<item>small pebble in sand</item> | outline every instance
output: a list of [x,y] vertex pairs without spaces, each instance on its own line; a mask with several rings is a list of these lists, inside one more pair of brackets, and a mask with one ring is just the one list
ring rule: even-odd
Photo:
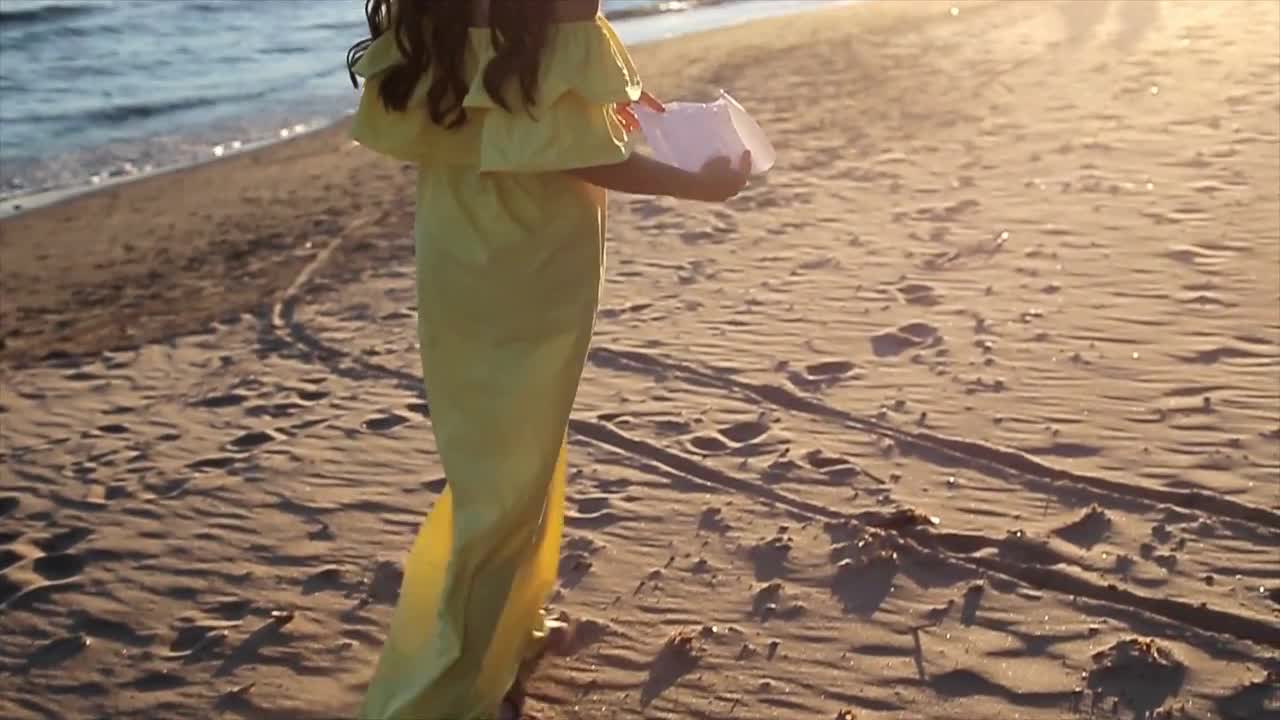
[[776,640],[770,640],[768,644],[767,658],[771,660],[775,658],[780,647],[780,641],[775,639]]

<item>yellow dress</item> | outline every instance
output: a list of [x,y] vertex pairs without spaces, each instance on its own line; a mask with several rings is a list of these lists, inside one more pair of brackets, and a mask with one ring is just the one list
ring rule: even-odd
[[359,717],[404,720],[487,720],[493,718],[523,659],[530,657],[545,637],[543,606],[555,584],[563,523],[566,429],[589,345],[600,290],[606,221],[604,193],[562,171],[621,162],[631,149],[612,106],[638,99],[641,86],[632,60],[605,18],[553,25],[543,56],[535,106],[509,113],[497,106],[484,89],[481,70],[494,53],[488,29],[472,28],[465,62],[472,83],[463,104],[469,116],[465,126],[453,131],[431,124],[423,108],[427,82],[421,83],[407,113],[387,112],[378,98],[379,76],[401,59],[389,34],[374,42],[355,70],[367,80],[352,132],[361,145],[419,166],[415,230],[419,340],[424,377],[447,488],[423,523],[406,563],[402,589],[385,644]]

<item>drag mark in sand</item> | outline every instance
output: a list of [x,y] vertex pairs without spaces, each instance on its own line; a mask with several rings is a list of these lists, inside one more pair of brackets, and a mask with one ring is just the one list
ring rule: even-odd
[[[876,533],[893,552],[964,566],[1043,590],[1128,608],[1172,621],[1187,628],[1280,648],[1280,628],[1253,617],[1169,598],[1148,595],[1084,577],[1060,566],[1072,567],[1070,560],[1049,550],[1047,543],[1021,538],[1006,539],[934,530],[936,521],[911,508],[851,514],[783,492],[763,483],[729,473],[672,450],[629,435],[604,420],[572,419],[569,428],[574,435],[636,458],[635,469],[742,494],[787,510],[799,519],[823,522],[830,527],[860,527]],[[1280,514],[1218,495],[1140,486],[1057,468],[1011,449],[925,431],[908,431],[851,413],[775,385],[752,383],[651,354],[597,347],[590,356],[591,363],[614,371],[651,374],[753,399],[792,412],[807,414],[889,440],[905,452],[963,463],[997,476],[1048,485],[1065,484],[1084,489],[1103,502],[1175,507],[1187,511],[1207,512],[1235,522],[1260,538],[1280,529]],[[278,351],[290,349],[340,375],[358,378],[382,377],[421,394],[421,380],[416,375],[355,356],[320,340],[295,317],[302,293],[311,277],[341,241],[337,239],[309,265],[274,307],[264,349]],[[765,433],[741,426],[724,432],[727,440],[750,440]],[[838,594],[842,573],[835,573],[833,591]]]

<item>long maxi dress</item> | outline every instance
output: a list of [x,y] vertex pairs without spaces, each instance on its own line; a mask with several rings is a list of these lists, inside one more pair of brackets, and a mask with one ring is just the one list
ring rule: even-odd
[[353,125],[354,138],[365,147],[418,166],[415,242],[420,353],[431,419],[448,485],[423,523],[407,559],[400,597],[359,717],[383,720],[487,720],[493,717],[521,662],[536,652],[547,634],[543,609],[556,580],[563,523],[567,425],[588,350],[601,287],[606,223],[605,193],[569,175],[565,170],[622,162],[631,146],[613,110],[616,104],[638,100],[641,87],[634,64],[609,23],[602,17],[553,25],[542,59],[535,105],[506,112],[484,90],[482,71],[495,52],[488,28],[471,28],[465,62],[471,85],[463,103],[469,118],[463,127],[451,131],[431,123],[424,109],[427,81],[421,82],[407,112],[387,111],[378,98],[380,76],[401,59],[390,32],[376,40],[354,70],[367,81]]

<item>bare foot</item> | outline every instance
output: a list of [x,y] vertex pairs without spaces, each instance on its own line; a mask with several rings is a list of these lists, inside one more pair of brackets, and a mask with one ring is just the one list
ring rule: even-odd
[[547,635],[543,651],[535,658],[535,662],[541,660],[544,655],[551,654],[563,657],[572,654],[576,628],[576,623],[571,620],[567,614],[562,613],[557,619],[546,621]]
[[566,614],[562,613],[557,618],[546,622],[547,634],[538,653],[524,662],[517,673],[517,677],[504,698],[498,714],[498,720],[521,720],[525,704],[527,683],[547,655],[568,656],[573,650],[574,625]]

